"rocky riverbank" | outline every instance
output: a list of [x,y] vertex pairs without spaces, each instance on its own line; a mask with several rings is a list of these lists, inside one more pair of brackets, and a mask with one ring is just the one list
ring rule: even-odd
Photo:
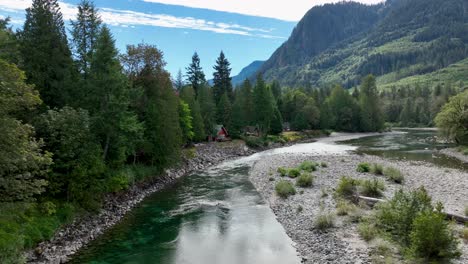
[[456,158],[460,160],[465,163],[468,163],[468,155],[465,155],[462,153],[456,148],[446,148],[448,149],[443,149],[439,152],[441,153],[448,156]]
[[[313,154],[285,153],[267,156],[257,162],[252,168],[250,174],[251,181],[269,204],[288,234],[296,244],[296,248],[303,259],[303,263],[372,263],[369,254],[372,249],[372,245],[367,243],[358,236],[356,224],[347,217],[336,217],[335,227],[326,231],[320,231],[313,228],[313,222],[319,214],[336,212],[336,204],[333,196],[334,190],[341,176],[349,176],[359,179],[369,179],[376,177],[368,173],[357,173],[356,168],[360,162],[378,163],[384,166],[390,166],[400,169],[406,178],[403,185],[392,183],[386,181],[385,197],[392,197],[394,192],[399,189],[413,189],[424,185],[435,202],[440,200],[444,205],[447,212],[464,215],[464,208],[468,203],[466,192],[468,188],[468,172],[459,170],[439,168],[433,165],[421,162],[412,162],[388,160],[373,156],[350,154],[325,154],[321,155]],[[276,171],[278,167],[295,167],[305,160],[320,162],[325,162],[328,166],[320,169],[312,174],[316,176],[313,188],[296,188],[298,193],[286,199],[279,198],[275,192],[275,184],[280,180],[295,181],[286,177],[282,178]],[[468,263],[468,246],[462,242],[463,257],[454,263]],[[330,137],[327,141],[334,141]]]
[[220,163],[226,160],[255,153],[256,151],[248,148],[241,142],[229,142],[227,143],[217,143],[201,144],[196,147],[196,156],[190,159],[184,160],[178,167],[166,171],[163,175],[156,177],[151,181],[135,185],[128,190],[122,193],[107,196],[103,207],[99,214],[95,215],[88,215],[75,220],[75,221],[59,230],[51,240],[40,243],[35,249],[27,253],[28,262],[33,263],[63,263],[67,261],[70,256],[118,222],[133,208],[147,196],[168,186],[174,183],[181,177],[197,170],[202,170],[206,168]]

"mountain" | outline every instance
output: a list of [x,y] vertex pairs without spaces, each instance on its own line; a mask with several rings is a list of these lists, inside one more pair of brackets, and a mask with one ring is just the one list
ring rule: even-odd
[[390,86],[394,84],[407,83],[407,80],[427,81],[430,76],[444,76],[444,79],[432,78],[431,81],[441,83],[459,80],[451,77],[461,75],[456,73],[439,74],[442,70],[451,71],[466,67],[468,52],[468,0],[389,0],[383,4],[367,5],[351,2],[342,2],[335,4],[328,4],[312,8],[297,25],[289,39],[267,60],[259,70],[268,81],[278,80],[282,85],[297,87],[307,85],[318,86],[336,83],[349,87],[359,84],[361,78],[368,74],[376,75],[379,86]]
[[242,82],[250,77],[255,75],[260,68],[261,68],[265,61],[255,61],[253,62],[241,70],[239,74],[235,76],[232,77],[232,83],[234,87],[238,85],[242,84]]

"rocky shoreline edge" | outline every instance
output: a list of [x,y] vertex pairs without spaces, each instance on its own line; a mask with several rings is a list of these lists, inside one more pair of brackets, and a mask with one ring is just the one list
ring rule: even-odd
[[90,214],[76,219],[71,223],[58,230],[53,238],[47,241],[43,241],[33,250],[26,252],[26,258],[28,263],[64,263],[70,260],[70,257],[83,247],[117,223],[130,211],[148,196],[173,184],[180,178],[198,170],[202,170],[220,163],[224,161],[238,157],[251,155],[259,151],[248,148],[243,144],[207,143],[196,146],[196,150],[197,154],[195,158],[185,160],[177,167],[167,170],[164,174],[146,182],[132,186],[129,190],[116,194],[110,194],[106,197],[102,208],[98,214],[92,215]]
[[[408,190],[424,186],[432,197],[434,202],[441,201],[444,205],[447,212],[463,214],[464,207],[468,202],[466,191],[468,187],[468,172],[455,169],[440,168],[434,165],[422,162],[414,162],[390,160],[374,156],[349,153],[340,155],[292,154],[287,153],[269,156],[256,162],[250,172],[250,180],[269,205],[286,232],[295,243],[296,248],[304,263],[373,263],[371,251],[377,246],[373,242],[367,243],[358,234],[357,225],[350,216],[336,216],[336,202],[333,196],[334,191],[341,176],[348,176],[358,179],[370,179],[377,177],[369,173],[357,173],[356,166],[361,162],[378,163],[384,166],[392,166],[400,169],[406,178],[403,185],[386,182],[385,198],[390,198],[396,190],[401,188]],[[281,180],[296,181],[287,177],[280,177],[276,171],[278,167],[295,167],[304,161],[324,162],[328,165],[313,173],[315,179],[313,187],[307,188],[296,187],[297,194],[284,199],[279,197],[275,191],[275,184]],[[335,214],[335,226],[328,230],[322,231],[314,228],[314,222],[319,214]],[[468,263],[468,244],[461,242],[460,246],[463,253],[462,257],[452,263]],[[364,210],[364,214],[369,213],[368,209]],[[381,176],[382,181],[386,180]]]
[[446,148],[448,149],[444,149],[440,150],[440,153],[444,154],[444,155],[459,159],[461,161],[464,163],[468,163],[468,155],[465,155],[459,151],[455,148]]

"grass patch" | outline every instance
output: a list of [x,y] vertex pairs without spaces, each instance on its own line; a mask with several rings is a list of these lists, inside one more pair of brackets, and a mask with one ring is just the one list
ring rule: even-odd
[[334,215],[330,213],[322,213],[318,215],[314,222],[314,228],[322,231],[330,228],[334,227],[334,223],[335,219]]
[[400,184],[404,182],[404,177],[400,170],[393,167],[388,167],[384,169],[383,173],[387,179],[393,182],[398,183]]
[[280,176],[284,177],[285,176],[288,174],[288,169],[281,167],[280,166],[277,170],[278,173],[280,173]]
[[300,187],[311,187],[313,184],[314,176],[308,173],[303,173],[297,178],[296,183],[296,185]]
[[309,172],[312,172],[317,170],[317,163],[310,161],[304,161],[299,165],[298,169],[301,170]]
[[358,226],[358,232],[361,238],[367,242],[371,241],[372,240],[377,236],[378,232],[378,230],[375,225],[371,223],[368,221],[363,221],[365,222],[361,222]]
[[358,171],[356,172],[365,173],[370,172],[371,168],[369,164],[370,163],[363,162],[361,163],[359,163],[356,170]]
[[383,181],[373,178],[375,179],[369,180],[365,180],[360,183],[360,193],[365,196],[373,197],[378,198],[383,196],[383,193],[382,193],[385,189],[385,185]]
[[285,198],[290,197],[288,196],[292,195],[296,194],[296,191],[294,187],[289,181],[283,180],[277,183],[275,187],[276,192],[280,197]]
[[340,199],[340,200],[337,201],[336,208],[336,214],[339,216],[343,216],[348,215],[357,210],[356,206],[353,204],[345,200]]
[[321,162],[320,165],[322,168],[327,168],[328,166],[329,165],[325,162]]
[[384,169],[382,165],[375,163],[371,166],[370,170],[373,174],[378,175],[383,175],[384,171]]
[[349,199],[353,198],[357,193],[357,189],[358,181],[350,177],[343,176],[340,180],[337,187],[335,192],[338,197]]
[[299,169],[296,168],[292,168],[288,170],[288,177],[293,178],[298,178],[296,177],[300,176],[301,173]]

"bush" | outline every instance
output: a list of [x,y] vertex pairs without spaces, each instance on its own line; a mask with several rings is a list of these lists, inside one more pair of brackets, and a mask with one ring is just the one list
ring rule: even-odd
[[244,140],[247,146],[253,148],[259,148],[263,146],[264,146],[265,143],[263,139],[259,137],[245,137]]
[[291,178],[295,178],[299,176],[301,174],[299,169],[293,168],[292,168],[288,170],[288,176]]
[[382,197],[382,191],[386,190],[385,189],[385,186],[383,182],[377,179],[374,179],[370,180],[365,180],[361,182],[361,188],[360,192],[365,196],[374,197],[379,198],[377,197]]
[[410,192],[405,192],[402,190],[397,191],[392,199],[385,203],[377,204],[376,218],[377,227],[391,234],[394,240],[404,245],[410,245],[410,234],[412,230],[413,222],[416,217],[423,212],[433,212],[433,207],[431,203],[431,199],[424,188],[420,188]]
[[56,206],[53,202],[49,201],[45,201],[47,202],[43,202],[40,206],[40,209],[42,213],[48,216],[54,215],[56,212]]
[[337,201],[336,209],[337,207],[336,214],[339,216],[344,216],[349,214],[357,209],[355,205],[348,202],[349,201],[341,200],[341,199]]
[[359,163],[357,167],[357,171],[363,173],[371,172],[370,171],[370,167],[369,163],[363,162],[364,163]]
[[373,224],[368,222],[369,221],[367,221],[360,223],[358,226],[358,232],[362,239],[363,239],[368,242],[376,237],[378,232],[377,228]]
[[336,192],[337,196],[349,199],[349,198],[353,198],[356,194],[357,193],[357,189],[358,181],[350,177],[347,177],[343,176],[340,180],[336,189]]
[[299,169],[305,171],[309,172],[316,171],[317,169],[317,164],[315,162],[309,161],[305,161],[303,162],[299,165]]
[[384,169],[382,165],[375,163],[373,164],[372,165],[370,170],[373,174],[378,175],[383,175],[383,173]]
[[280,166],[277,170],[278,173],[280,173],[280,176],[284,177],[285,176],[288,174],[288,169],[281,167]]
[[303,210],[303,208],[300,204],[297,208],[297,213],[301,213]]
[[322,214],[324,213],[320,214],[317,217],[314,222],[314,227],[319,230],[323,230],[334,227],[334,215],[329,213],[327,214]]
[[404,179],[404,177],[401,172],[401,171],[395,168],[391,167],[388,167],[384,169],[384,174],[387,178],[387,179],[396,183],[403,183]]
[[282,180],[277,183],[275,187],[276,192],[279,196],[283,198],[287,198],[288,196],[296,194],[296,191],[292,184],[288,181]]
[[417,259],[434,260],[448,260],[457,257],[461,255],[458,249],[458,242],[452,231],[449,227],[449,223],[445,219],[444,215],[439,211],[425,211],[420,214],[414,219],[411,234],[410,233],[411,245],[409,250],[412,257]]
[[329,167],[327,166],[329,165],[325,162],[321,162],[320,166],[323,168]]
[[311,174],[307,173],[303,173],[297,178],[296,183],[296,185],[302,187],[309,187],[313,185],[313,182],[314,178]]

